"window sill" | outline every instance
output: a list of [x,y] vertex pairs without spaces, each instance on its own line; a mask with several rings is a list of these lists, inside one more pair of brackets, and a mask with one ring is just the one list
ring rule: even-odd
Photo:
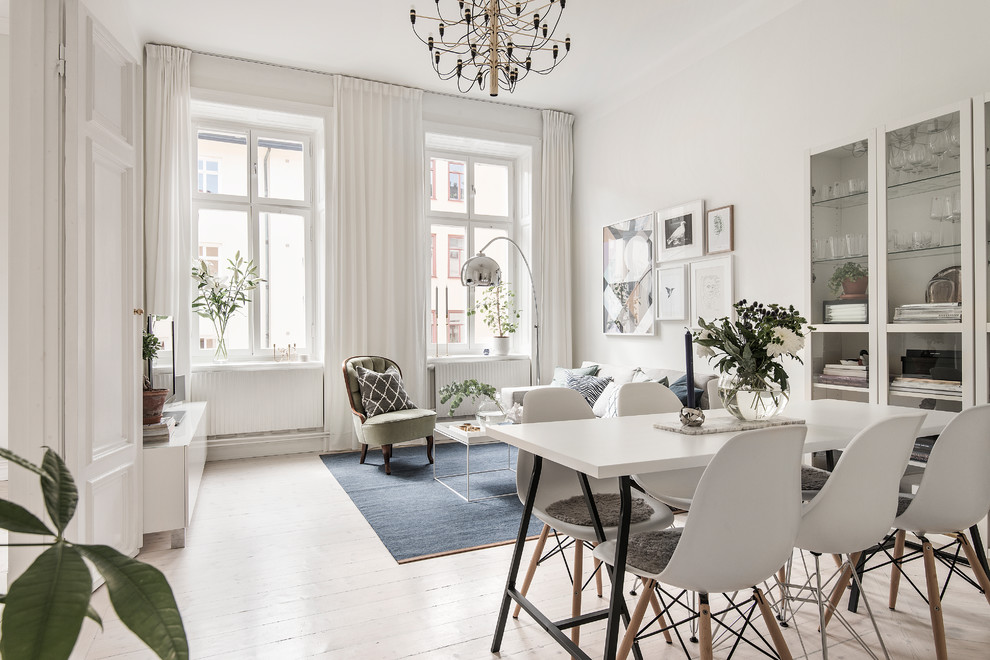
[[530,360],[531,356],[527,354],[513,354],[498,356],[494,355],[472,354],[458,354],[460,355],[438,356],[440,357],[428,356],[427,363],[429,365],[436,363],[457,362],[498,361],[503,360]]
[[191,364],[192,373],[203,372],[234,371],[259,371],[309,369],[317,369],[322,370],[324,366],[321,361],[294,361],[284,362],[262,361],[237,361],[233,362],[221,363],[204,362]]

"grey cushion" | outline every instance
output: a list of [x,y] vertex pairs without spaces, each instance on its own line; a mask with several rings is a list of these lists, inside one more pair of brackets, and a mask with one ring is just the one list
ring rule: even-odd
[[[592,526],[592,519],[583,495],[577,495],[554,503],[547,507],[547,513],[555,518],[570,524],[586,526]],[[619,495],[615,493],[594,493],[595,503],[603,527],[617,527],[619,523],[620,505]],[[654,509],[641,498],[632,498],[630,524],[640,523],[649,519],[654,514]]]
[[399,370],[393,366],[388,367],[384,373],[379,373],[361,366],[356,366],[356,372],[361,394],[362,405],[368,418],[395,411],[416,408],[404,388]]
[[664,530],[639,533],[630,536],[627,553],[627,567],[632,567],[643,573],[650,574],[659,574],[665,569],[676,548],[681,536],[682,528],[669,528]]
[[817,491],[822,489],[829,477],[831,473],[825,470],[809,466],[802,466],[801,471],[801,487],[802,491]]
[[595,403],[604,391],[609,383],[612,382],[612,377],[602,378],[590,375],[578,376],[568,374],[565,378],[565,383],[566,387],[577,391],[582,395],[589,405],[593,407]]
[[913,500],[913,497],[904,495],[899,495],[896,516],[900,516],[906,511]]
[[599,367],[596,363],[589,365],[571,369],[560,367],[555,367],[551,385],[563,387],[566,386],[566,377],[568,374],[575,375],[597,375]]

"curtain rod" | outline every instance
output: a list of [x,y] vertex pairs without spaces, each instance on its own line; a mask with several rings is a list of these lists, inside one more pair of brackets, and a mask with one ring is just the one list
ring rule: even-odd
[[155,42],[149,42],[144,45],[166,46],[182,48],[194,54],[278,68],[325,76],[342,75],[365,81],[391,85],[408,89],[418,90],[430,94],[503,106],[541,111],[545,108],[507,103],[486,99],[476,99],[450,93],[422,89],[408,85],[393,83],[347,74],[338,74],[302,67],[266,62],[248,58],[214,53],[167,44]]

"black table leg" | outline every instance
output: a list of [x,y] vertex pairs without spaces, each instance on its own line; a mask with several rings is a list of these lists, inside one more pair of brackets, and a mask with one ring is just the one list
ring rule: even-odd
[[987,575],[990,575],[990,567],[988,567],[988,562],[985,547],[981,537],[977,523],[970,528],[970,533],[973,547],[977,557],[984,571]]
[[510,590],[515,590],[515,584],[523,553],[542,468],[542,457],[534,454],[532,471],[528,492],[511,562],[496,628],[491,649],[491,653],[497,653],[500,648],[509,612],[511,601]]
[[[631,514],[631,502],[630,479],[627,475],[619,478],[620,490],[620,517],[616,540],[616,550],[612,575],[612,589],[604,655],[605,660],[612,660],[616,657],[621,623],[619,618],[624,618],[628,621],[627,615],[623,616],[625,612],[625,601],[623,591],[623,581],[625,569]],[[634,647],[634,652],[639,649]]]
[[[858,609],[858,604],[860,593],[857,583],[854,579],[850,587],[850,593],[848,605],[848,611],[856,613]],[[858,577],[861,583],[863,578],[867,552],[860,553],[860,555],[854,568]]]
[[830,472],[834,471],[835,466],[836,462],[836,450],[828,450],[825,452],[826,456],[826,469]]

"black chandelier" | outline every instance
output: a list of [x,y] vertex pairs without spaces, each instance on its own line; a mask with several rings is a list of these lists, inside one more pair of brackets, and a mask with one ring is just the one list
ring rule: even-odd
[[[497,96],[500,88],[513,92],[517,82],[531,73],[546,74],[553,70],[570,50],[571,41],[569,36],[562,40],[553,38],[567,0],[458,0],[459,9],[455,20],[445,17],[440,8],[440,0],[435,0],[436,16],[419,15],[414,8],[409,11],[415,35],[428,47],[435,71],[443,81],[456,78],[459,91],[467,92],[476,85],[481,89],[488,88],[490,96]],[[416,29],[416,19],[437,22],[437,38],[431,31],[425,40]]]

